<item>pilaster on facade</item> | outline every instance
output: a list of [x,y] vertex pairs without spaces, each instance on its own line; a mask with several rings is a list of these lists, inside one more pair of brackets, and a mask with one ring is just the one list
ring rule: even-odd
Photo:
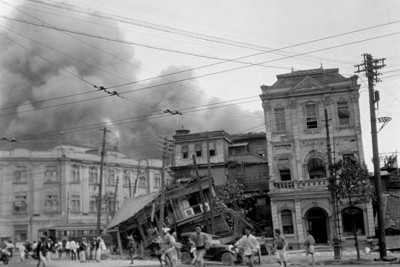
[[[0,151],[0,236],[9,238],[15,242],[38,240],[38,236],[51,229],[53,234],[62,230],[67,225],[77,227],[88,227],[93,226],[93,233],[96,227],[97,215],[96,197],[98,193],[98,188],[100,168],[100,154],[94,154],[93,149],[85,147],[63,145],[48,151],[30,151],[26,149],[17,149],[9,151]],[[138,168],[138,161],[131,159],[115,151],[111,151],[106,155],[108,163],[103,165],[103,195],[108,190],[117,194],[117,204],[121,205],[125,198],[123,187],[124,171],[130,172],[130,178],[134,184],[132,174],[142,169],[148,172],[161,173],[161,164],[158,160],[154,160],[144,168]],[[113,170],[114,178],[118,177],[119,183],[112,182],[112,177],[107,182],[108,170]],[[147,194],[158,189],[148,187],[140,194]],[[151,178],[143,172],[145,181]],[[106,216],[102,216],[102,220],[106,220]],[[101,223],[105,227],[105,221]]]
[[[263,106],[266,125],[266,134],[268,142],[268,161],[271,175],[270,184],[270,196],[272,204],[272,213],[274,228],[282,228],[287,236],[292,247],[300,246],[306,235],[306,230],[311,230],[316,237],[317,243],[331,243],[332,234],[331,204],[329,199],[330,193],[327,188],[329,171],[328,170],[327,140],[326,123],[328,127],[333,161],[345,158],[353,158],[363,161],[364,157],[362,146],[358,92],[360,87],[357,83],[357,77],[345,78],[340,74],[338,69],[322,69],[302,70],[276,76],[278,80],[271,86],[261,86]],[[365,218],[364,222],[365,230],[363,234],[368,235],[371,230],[369,226],[370,211],[367,207],[364,212]],[[294,209],[285,210],[284,205],[292,200],[296,196]],[[347,231],[348,225],[339,219],[342,228]],[[293,221],[289,220],[292,211]],[[328,120],[324,115],[326,109]]]

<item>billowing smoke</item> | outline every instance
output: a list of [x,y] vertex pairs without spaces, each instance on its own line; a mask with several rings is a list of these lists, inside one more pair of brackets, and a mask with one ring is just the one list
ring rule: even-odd
[[[158,134],[172,136],[174,131],[183,127],[195,132],[225,129],[229,133],[235,133],[263,124],[263,112],[249,112],[236,105],[215,109],[205,107],[209,104],[223,101],[215,98],[210,99],[193,80],[156,87],[155,85],[193,77],[193,73],[189,71],[144,83],[130,85],[108,90],[120,92],[120,96],[109,96],[105,91],[96,91],[93,85],[108,87],[137,80],[135,66],[141,65],[135,58],[135,51],[133,46],[70,34],[52,29],[15,22],[9,22],[1,30],[0,46],[2,53],[0,60],[0,73],[2,80],[0,98],[2,134],[9,137],[15,137],[21,142],[16,146],[24,146],[25,142],[29,143],[30,147],[46,149],[60,143],[72,143],[90,146],[99,146],[101,141],[101,129],[105,123],[110,131],[107,141],[109,148],[116,146],[122,152],[136,158],[157,157],[156,143]],[[65,17],[42,13],[31,9],[30,4],[23,4],[9,16],[14,18],[41,24],[47,23],[52,26],[73,29],[80,32],[90,33],[117,39],[125,38],[114,21],[97,19],[83,13],[66,13]],[[159,74],[161,75],[189,68],[184,66],[172,66]],[[166,109],[182,111],[183,115],[169,116],[162,112]],[[39,102],[69,95],[76,96],[49,101]],[[151,87],[130,93],[125,93],[131,90],[136,90],[143,87]],[[193,112],[192,107],[200,107],[201,111]],[[94,23],[80,23],[86,19]],[[65,105],[68,101],[74,103]]]

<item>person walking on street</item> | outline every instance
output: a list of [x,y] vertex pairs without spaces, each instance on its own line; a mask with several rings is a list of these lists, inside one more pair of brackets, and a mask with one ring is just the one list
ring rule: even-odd
[[201,225],[196,225],[195,228],[195,232],[189,236],[189,242],[195,246],[196,250],[196,266],[199,267],[204,267],[204,256],[206,252],[208,246],[210,246],[210,242],[208,235],[204,233],[201,231],[202,229]]
[[275,229],[275,237],[273,251],[274,249],[275,253],[278,262],[282,267],[282,262],[284,267],[287,267],[287,262],[286,249],[288,244],[285,238],[281,233],[280,229]]
[[71,244],[69,240],[67,239],[66,243],[65,244],[66,257],[67,259],[70,258],[71,248]]
[[86,262],[86,256],[87,242],[86,237],[83,237],[81,243],[80,241],[79,250],[79,258],[80,262]]
[[43,267],[46,267],[46,256],[48,247],[47,246],[47,237],[43,236],[42,235],[41,239],[36,247],[36,253],[38,260],[36,267],[39,267],[42,263]]
[[243,248],[244,252],[244,256],[247,257],[247,258],[249,262],[249,266],[252,267],[254,266],[253,257],[255,254],[259,252],[260,248],[260,246],[256,238],[251,234],[250,230],[251,229],[247,227],[245,230],[245,235],[233,245],[236,247],[240,247]]
[[92,245],[89,238],[88,240],[87,238],[86,242],[86,246],[85,257],[86,261],[88,261],[88,263],[91,259],[91,249],[92,251],[91,245]]
[[308,258],[309,255],[311,255],[311,265],[314,266],[315,266],[315,257],[314,259],[315,247],[314,249],[315,240],[312,234],[311,230],[307,230],[308,234],[304,244],[306,247],[306,257]]
[[97,243],[97,238],[93,237],[93,240],[91,246],[92,251],[91,252],[91,260],[96,260],[96,256],[99,245],[98,241]]
[[62,258],[63,244],[62,239],[59,239],[59,240],[56,245],[56,248],[58,259],[61,259]]
[[127,237],[128,241],[129,241],[127,246],[129,254],[130,260],[131,260],[131,264],[135,263],[133,262],[133,258],[135,254],[136,247],[136,243],[132,235],[131,235]]
[[163,254],[162,257],[167,267],[174,267],[174,262],[173,255],[174,253],[176,240],[175,239],[170,233],[171,228],[162,228],[163,234],[164,234],[163,238],[162,249]]
[[75,238],[71,238],[73,239],[70,242],[70,248],[71,256],[71,260],[76,260],[77,245],[75,241]]
[[24,262],[26,253],[27,252],[26,245],[25,243],[21,243],[19,247],[18,247],[20,254],[20,261],[23,262]]
[[105,251],[106,249],[106,247],[104,241],[101,237],[98,237],[97,239],[98,247],[96,253],[96,261],[98,262],[102,261],[101,260],[102,251]]

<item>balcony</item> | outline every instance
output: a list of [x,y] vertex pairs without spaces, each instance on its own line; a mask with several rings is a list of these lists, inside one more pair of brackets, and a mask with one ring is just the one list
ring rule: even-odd
[[312,188],[318,187],[319,188],[323,187],[324,188],[328,186],[328,179],[326,178],[321,178],[319,179],[299,180],[298,183],[299,188],[301,189]]
[[274,182],[274,185],[275,189],[281,190],[284,189],[293,189],[295,188],[295,184],[293,180],[289,180],[291,181],[278,181]]
[[318,189],[327,188],[328,184],[328,179],[326,178],[322,178],[318,179],[314,179],[300,180],[280,181],[277,181],[273,182],[273,183],[275,190],[292,190],[296,189],[303,190],[308,190],[318,188]]

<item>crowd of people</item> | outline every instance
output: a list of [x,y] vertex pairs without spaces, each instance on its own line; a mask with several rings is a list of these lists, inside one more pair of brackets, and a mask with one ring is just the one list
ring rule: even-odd
[[[37,266],[44,266],[53,259],[60,259],[79,260],[80,262],[93,261],[100,262],[102,253],[106,248],[104,241],[101,237],[95,237],[91,240],[85,237],[78,241],[73,238],[70,240],[64,239],[60,239],[56,242],[46,236],[42,236],[39,241],[21,243],[18,248],[19,254],[19,260],[23,261],[30,256],[38,261]],[[171,228],[162,228],[162,235],[154,239],[155,251],[160,263],[160,267],[175,267],[178,259],[181,244],[177,242],[176,232],[171,234]],[[192,265],[199,267],[204,267],[204,255],[211,245],[211,241],[206,233],[202,232],[202,225],[195,225],[195,231],[189,236],[189,241],[192,247],[193,257]],[[251,228],[245,228],[245,235],[234,244],[234,246],[242,249],[244,257],[251,267],[253,267],[253,258],[260,250],[260,245],[255,237],[251,233]],[[272,251],[275,255],[278,263],[282,266],[287,267],[287,258],[286,251],[288,244],[285,237],[281,233],[280,229],[274,229],[275,236]],[[310,265],[315,266],[314,251],[315,240],[309,230],[304,244],[307,257],[311,258]],[[137,243],[132,236],[128,236],[127,250],[128,250],[130,262],[132,265],[137,249]],[[2,249],[8,251],[12,257],[15,246],[10,240],[6,240],[2,245]]]
[[[23,242],[18,246],[19,258],[20,261],[24,261],[30,257],[38,261],[37,267],[41,266],[45,267],[47,263],[55,259],[58,260],[70,260],[83,262],[90,261],[95,261],[100,262],[102,253],[107,249],[103,239],[100,237],[95,237],[91,240],[83,236],[79,242],[73,238],[71,240],[65,239],[54,240],[43,235],[38,242],[34,241],[32,243],[28,242]],[[14,246],[11,241],[5,241],[3,246],[9,251],[13,254]]]

